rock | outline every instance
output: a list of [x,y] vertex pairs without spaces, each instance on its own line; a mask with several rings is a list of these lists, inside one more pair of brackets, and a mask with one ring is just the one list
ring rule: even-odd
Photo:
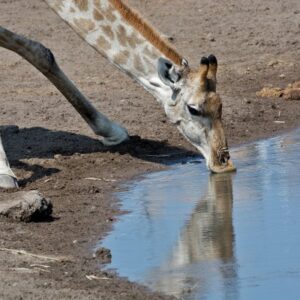
[[267,66],[271,67],[275,67],[274,66],[279,64],[279,61],[277,60],[270,60],[272,61],[268,62]]
[[299,87],[298,89],[289,88],[291,89],[287,89],[284,91],[283,98],[286,100],[300,100],[300,91]]
[[212,33],[208,33],[207,35],[207,39],[210,41],[214,42],[216,40],[214,36],[213,37]]
[[104,264],[111,263],[112,255],[111,256],[111,251],[109,249],[102,247],[97,250],[96,251],[93,256],[99,260],[100,262],[100,263]]
[[259,97],[282,97],[286,100],[300,100],[300,81],[296,81],[296,82],[286,85],[288,86],[284,89],[277,87],[265,87],[261,90],[255,94]]
[[4,193],[0,194],[0,216],[4,216],[11,219],[18,221],[27,222],[34,221],[38,221],[46,219],[50,217],[52,213],[52,204],[50,200],[45,198],[36,190],[30,191],[23,191],[11,193]]
[[283,90],[281,88],[277,87],[272,88],[264,87],[264,88],[256,93],[257,96],[260,97],[281,97],[283,93]]
[[286,100],[300,100],[300,81],[297,81],[293,83],[288,85],[286,89],[284,90],[283,97]]
[[276,103],[275,105],[274,102],[271,106],[272,109],[277,109]]

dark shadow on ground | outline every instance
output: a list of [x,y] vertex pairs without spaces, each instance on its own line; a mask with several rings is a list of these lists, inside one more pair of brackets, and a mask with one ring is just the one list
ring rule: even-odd
[[[7,156],[12,166],[21,167],[26,167],[26,163],[20,162],[21,159],[38,158],[52,158],[57,154],[70,156],[76,153],[84,154],[87,153],[110,153],[129,154],[134,157],[144,160],[164,164],[169,164],[175,161],[183,158],[200,156],[199,154],[179,147],[169,145],[166,141],[158,141],[141,138],[137,136],[133,136],[127,141],[117,146],[109,147],[104,146],[97,138],[93,138],[86,136],[69,132],[61,131],[54,131],[39,127],[27,128],[20,129],[16,126],[5,126],[1,128],[2,130],[2,139]],[[56,170],[49,170],[50,174]]]

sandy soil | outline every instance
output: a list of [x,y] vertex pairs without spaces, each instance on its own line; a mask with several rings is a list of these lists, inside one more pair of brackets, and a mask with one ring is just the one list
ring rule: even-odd
[[[13,128],[4,132],[4,143],[13,169],[19,178],[22,190],[38,189],[54,202],[54,219],[50,222],[22,224],[0,220],[0,299],[167,299],[168,297],[151,293],[145,288],[111,274],[100,271],[98,258],[93,258],[96,243],[108,232],[120,212],[119,204],[111,194],[119,189],[119,183],[142,173],[165,168],[165,162],[151,155],[160,153],[171,154],[169,160],[191,154],[193,149],[168,122],[162,110],[152,97],[135,83],[110,65],[97,53],[86,44],[40,0],[0,0],[0,18],[2,26],[40,41],[53,50],[59,64],[84,93],[89,96],[98,109],[124,125],[134,137],[127,145],[111,149],[103,147],[88,127],[70,105],[45,78],[26,62],[13,53],[0,48],[0,92],[2,105],[0,111],[2,125],[17,125],[21,129]],[[276,134],[299,125],[300,102],[286,101],[276,98],[261,99],[256,96],[256,92],[267,86],[285,87],[289,83],[300,79],[300,0],[244,0],[242,5],[240,1],[176,0],[171,1],[153,0],[129,0],[131,4],[137,8],[156,26],[165,34],[172,37],[176,46],[192,64],[197,65],[202,55],[214,53],[220,60],[218,89],[223,98],[224,120],[230,145],[234,145]],[[23,249],[31,253],[65,258],[56,260],[13,253],[2,248]],[[96,177],[102,180],[92,181],[88,177]]]

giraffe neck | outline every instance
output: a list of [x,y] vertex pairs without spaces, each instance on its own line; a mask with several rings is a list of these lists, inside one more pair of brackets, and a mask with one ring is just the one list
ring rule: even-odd
[[152,94],[160,101],[171,98],[171,92],[170,88],[164,85],[158,77],[157,68],[157,62],[159,57],[165,57],[180,66],[183,58],[165,41],[160,36],[157,32],[134,11],[131,9],[120,0],[45,0],[58,14],[64,20],[85,40],[112,63],[123,71],[128,75],[136,80],[148,91]]

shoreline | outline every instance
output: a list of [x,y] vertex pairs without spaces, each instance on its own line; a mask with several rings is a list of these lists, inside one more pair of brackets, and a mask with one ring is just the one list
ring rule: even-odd
[[[52,200],[54,207],[53,222],[27,223],[15,223],[1,218],[0,249],[21,249],[34,254],[70,258],[56,261],[22,254],[17,255],[7,250],[0,251],[0,299],[137,299],[150,300],[174,298],[148,292],[147,288],[99,270],[99,261],[93,257],[94,247],[99,240],[109,233],[115,221],[122,212],[119,200],[114,196],[123,182],[136,179],[146,173],[168,168],[161,156],[179,152],[182,157],[196,152],[167,120],[161,107],[150,95],[128,77],[117,70],[86,44],[41,0],[19,1],[8,0],[2,3],[0,15],[4,27],[39,41],[52,50],[60,66],[82,92],[88,96],[97,109],[123,125],[133,137],[131,141],[118,147],[108,148],[100,144],[87,125],[58,91],[38,72],[18,56],[0,47],[0,85],[2,104],[0,111],[2,124],[16,124],[19,129],[3,137],[3,143],[13,170],[19,179],[21,191],[37,189],[46,197]],[[244,0],[242,10],[238,4],[230,3],[192,0],[187,3],[177,0],[166,2],[129,0],[129,4],[137,9],[159,30],[172,38],[174,46],[187,58],[191,65],[197,68],[201,56],[214,53],[219,60],[218,87],[223,103],[223,120],[230,149],[293,129],[300,126],[300,101],[285,101],[280,98],[257,98],[256,92],[269,85],[285,87],[289,83],[300,79],[300,53],[299,32],[291,30],[297,22],[299,0],[278,1],[270,0],[265,2]],[[282,124],[273,123],[278,120],[286,122]]]

